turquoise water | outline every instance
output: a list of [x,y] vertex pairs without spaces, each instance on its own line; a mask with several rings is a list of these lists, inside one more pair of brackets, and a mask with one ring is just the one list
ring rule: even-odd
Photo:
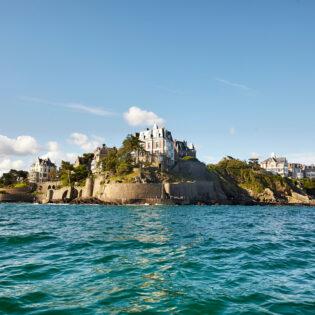
[[157,313],[168,314],[315,314],[315,208],[301,207],[186,206],[129,206],[0,204],[0,314],[120,314],[133,313],[152,314]]

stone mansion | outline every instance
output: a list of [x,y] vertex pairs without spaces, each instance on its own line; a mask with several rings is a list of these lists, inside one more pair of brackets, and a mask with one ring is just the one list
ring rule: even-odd
[[142,158],[147,160],[151,158],[151,162],[160,164],[163,163],[167,166],[171,166],[175,164],[178,160],[187,156],[194,158],[196,158],[196,152],[195,148],[193,144],[188,145],[186,141],[181,141],[173,139],[172,133],[163,127],[159,127],[156,123],[152,128],[148,128],[145,130],[135,134],[139,139],[142,143],[144,149],[146,153]]
[[47,159],[41,158],[37,158],[31,166],[30,170],[29,171],[29,177],[28,177],[30,182],[35,183],[48,181],[54,179],[56,175],[57,169],[56,165],[53,163],[51,161],[48,157]]
[[[134,158],[142,162],[146,162],[155,166],[169,168],[176,164],[178,160],[187,156],[194,158],[196,158],[196,150],[193,144],[190,145],[185,141],[174,140],[171,132],[163,127],[159,127],[155,123],[153,127],[134,134],[141,141],[144,151],[144,152],[139,153],[134,152],[133,154]],[[105,157],[111,148],[109,148],[104,144],[101,146],[96,148],[93,153],[93,158],[90,167],[92,173],[95,174],[101,172],[102,159]]]

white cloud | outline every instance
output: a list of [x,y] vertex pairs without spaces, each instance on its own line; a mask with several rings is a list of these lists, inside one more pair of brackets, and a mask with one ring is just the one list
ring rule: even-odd
[[[74,162],[79,153],[65,152],[56,141],[50,141],[45,145],[39,145],[36,140],[36,139],[30,136],[19,136],[16,138],[10,138],[0,134],[0,175],[4,172],[6,172],[13,168],[14,169],[21,169],[28,170],[33,161],[39,156],[43,158],[50,158],[51,161],[59,165],[62,160]],[[88,137],[79,133],[75,133],[71,135],[76,144],[86,151],[93,150],[104,140],[96,136]],[[21,155],[24,159],[20,159]]]
[[232,136],[234,136],[236,132],[235,128],[233,127],[232,126],[229,130],[229,134]]
[[103,138],[95,136],[92,136],[90,137],[86,135],[81,133],[75,132],[70,135],[70,142],[78,146],[85,151],[90,152],[94,151],[96,147],[100,146],[104,140]]
[[74,153],[66,153],[61,150],[58,143],[55,141],[49,141],[47,144],[47,153],[44,154],[40,157],[45,158],[50,158],[50,160],[58,165],[60,164],[62,160],[69,161],[73,163],[75,160],[78,154]]
[[124,117],[128,124],[132,126],[151,126],[155,123],[159,125],[163,125],[165,124],[165,120],[153,112],[145,110],[140,109],[139,107],[133,106],[131,107],[130,107],[128,111],[124,113]]
[[48,151],[55,152],[59,151],[59,144],[55,141],[49,141],[47,145]]
[[0,161],[0,175],[3,173],[7,172],[11,169],[14,169],[19,170],[23,168],[24,164],[25,163],[21,160],[14,160],[14,161],[9,158],[6,158]]
[[97,107],[87,106],[83,104],[77,103],[68,103],[70,104],[65,104],[66,107],[78,110],[83,112],[87,112],[87,113],[96,115],[101,116],[109,116],[113,115],[113,113],[105,110],[102,108]]
[[224,79],[219,78],[215,78],[216,81],[226,85],[229,86],[240,89],[246,91],[251,91],[254,90],[249,87],[243,84],[238,83],[229,81]]
[[69,108],[77,111],[84,112],[95,115],[100,116],[110,116],[115,114],[111,112],[104,109],[104,108],[85,105],[85,104],[73,102],[55,102],[33,97],[21,97],[20,99],[24,101],[35,103],[46,104],[44,105],[63,107]]
[[255,152],[252,152],[251,154],[251,158],[257,158],[258,159],[259,158],[259,154]]
[[17,138],[10,138],[6,136],[2,135],[0,135],[0,155],[8,156],[9,155],[31,155],[37,153],[39,150],[39,146],[35,138],[32,137],[27,135],[18,136]]

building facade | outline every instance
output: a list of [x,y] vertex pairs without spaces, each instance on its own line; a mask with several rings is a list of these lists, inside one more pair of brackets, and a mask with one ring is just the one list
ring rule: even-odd
[[309,166],[305,166],[304,171],[305,177],[311,179],[315,179],[315,165],[311,165]]
[[57,169],[55,164],[51,162],[49,158],[45,159],[41,158],[37,158],[35,162],[31,165],[31,167],[29,171],[29,181],[34,183],[43,182],[55,179],[56,175]]
[[265,169],[266,171],[286,177],[289,175],[288,164],[287,159],[284,157],[279,157],[273,156],[275,157],[271,157],[264,161],[260,163],[261,168]]
[[186,141],[182,141],[174,140],[171,132],[163,127],[158,127],[155,123],[152,129],[147,128],[146,130],[136,134],[136,135],[142,143],[145,153],[143,155],[143,159],[154,164],[163,164],[166,166],[171,166],[175,164],[178,160],[186,156],[190,156],[196,159],[196,152],[195,148],[193,144],[188,145]]
[[108,152],[109,148],[104,144],[100,147],[97,147],[93,153],[94,154],[93,158],[91,162],[91,169],[92,173],[96,173],[100,171],[102,167],[101,168],[101,163],[102,159],[104,159]]
[[188,156],[194,158],[196,158],[196,150],[193,144],[187,144],[187,142],[185,141],[181,141],[175,140],[174,143],[175,159],[176,161],[180,159]]
[[295,179],[301,179],[305,177],[305,171],[304,173],[305,165],[298,163],[289,163],[288,166],[288,176]]
[[151,155],[163,158],[168,161],[169,165],[175,162],[175,158],[174,143],[171,132],[167,130],[163,127],[159,128],[155,123],[152,129],[147,128],[145,131],[141,131],[139,134],[135,134],[139,137],[139,139],[143,144],[143,149]]

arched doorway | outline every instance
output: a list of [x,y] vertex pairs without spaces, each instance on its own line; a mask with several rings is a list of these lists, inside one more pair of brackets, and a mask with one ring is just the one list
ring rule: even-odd
[[48,193],[48,200],[50,203],[53,199],[53,195],[54,191],[53,190],[49,190]]
[[67,201],[67,198],[68,190],[66,190],[63,192],[62,199],[63,202]]
[[77,198],[78,196],[78,190],[74,188],[71,190],[71,197],[70,195],[71,200]]

